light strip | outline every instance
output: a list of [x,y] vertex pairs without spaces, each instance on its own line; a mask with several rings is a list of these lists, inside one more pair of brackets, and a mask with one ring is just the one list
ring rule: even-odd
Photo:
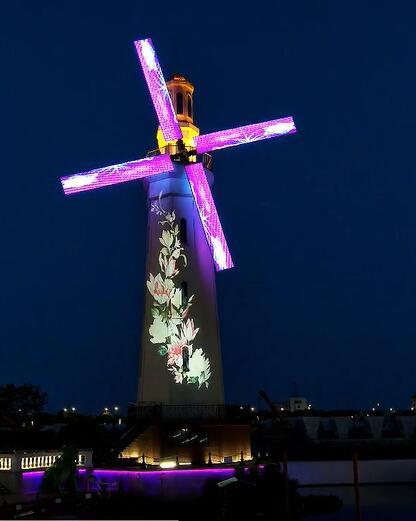
[[209,185],[207,181],[204,169],[201,163],[193,163],[185,167],[186,172],[194,197],[198,211],[208,244],[210,248],[217,271],[228,269],[234,266],[221,225]]
[[279,119],[245,126],[216,132],[198,136],[194,138],[198,153],[202,153],[244,144],[294,133],[297,131],[292,117],[287,117]]
[[156,156],[97,169],[86,172],[68,176],[62,177],[61,181],[65,194],[68,195],[84,191],[138,179],[173,170],[174,166],[168,154],[164,154]]
[[153,103],[160,125],[162,132],[166,142],[175,141],[182,138],[182,135],[164,77],[153,45],[152,41],[151,38],[140,40],[134,42],[136,49]]

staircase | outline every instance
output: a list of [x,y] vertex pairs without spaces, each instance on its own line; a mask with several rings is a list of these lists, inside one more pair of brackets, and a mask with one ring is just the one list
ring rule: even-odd
[[148,409],[145,414],[136,420],[135,424],[130,427],[120,438],[114,445],[111,450],[112,457],[118,458],[119,454],[126,450],[145,430],[157,421],[160,416],[160,407],[156,405]]

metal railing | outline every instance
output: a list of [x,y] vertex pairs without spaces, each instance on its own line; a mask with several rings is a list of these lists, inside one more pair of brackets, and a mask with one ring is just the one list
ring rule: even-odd
[[151,405],[139,404],[136,410],[136,415],[137,419],[151,419],[178,420],[218,420],[226,418],[226,406],[221,404],[208,405],[202,404],[173,405],[155,404]]
[[[146,154],[146,157],[152,157],[164,154],[174,155],[179,154],[183,151],[177,144],[168,144],[167,146],[159,149],[155,149],[150,151]],[[203,163],[204,167],[211,171],[212,167],[212,156],[208,153],[205,153],[195,156]],[[193,151],[195,147],[185,146],[185,150],[189,152]]]
[[[62,454],[62,451],[44,451],[40,450],[31,452],[19,451],[9,454],[0,454],[0,471],[22,471],[37,469],[44,469],[53,465]],[[77,466],[82,467],[90,466],[92,459],[92,450],[81,449],[78,454],[76,462]]]

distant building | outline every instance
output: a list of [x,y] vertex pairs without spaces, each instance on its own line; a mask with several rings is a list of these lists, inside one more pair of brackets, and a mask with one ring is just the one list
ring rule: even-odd
[[411,397],[411,409],[412,411],[416,411],[416,394],[412,396]]
[[[311,411],[311,406],[306,397],[302,397],[298,391],[296,384],[294,384],[290,398],[286,401],[282,402],[272,402],[272,406],[279,412],[288,411],[292,413],[306,411]],[[266,395],[266,404],[268,398]],[[271,406],[269,403],[269,407]]]
[[309,405],[307,400],[305,397],[301,397],[295,396],[297,397],[290,397],[289,402],[289,408],[290,412],[307,411],[308,409],[308,405]]
[[290,412],[295,412],[306,411],[310,409],[310,407],[308,401],[305,397],[300,396],[296,382],[293,386],[293,388],[291,396],[289,399],[289,404],[288,404]]

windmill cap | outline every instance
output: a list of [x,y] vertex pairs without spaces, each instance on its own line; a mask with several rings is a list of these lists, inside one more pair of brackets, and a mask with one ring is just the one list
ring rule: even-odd
[[192,86],[191,82],[182,75],[177,73],[175,73],[168,81],[168,83],[173,82],[187,83],[188,84]]

